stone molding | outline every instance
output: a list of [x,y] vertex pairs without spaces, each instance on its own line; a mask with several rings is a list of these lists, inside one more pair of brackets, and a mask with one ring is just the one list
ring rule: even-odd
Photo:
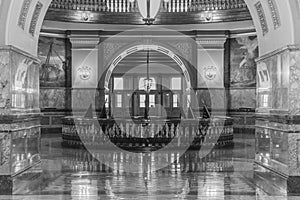
[[210,37],[212,38],[206,37],[198,37],[196,38],[196,42],[198,46],[198,49],[224,49],[224,45],[226,41],[227,38],[225,36],[223,37]]

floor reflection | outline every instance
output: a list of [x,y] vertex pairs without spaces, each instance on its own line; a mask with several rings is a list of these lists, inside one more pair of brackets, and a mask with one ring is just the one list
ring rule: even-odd
[[[253,149],[254,139],[235,139],[235,145],[233,148],[221,149],[214,149],[208,155],[202,158],[198,151],[189,151],[180,157],[177,152],[165,152],[164,159],[168,160],[173,164],[158,170],[148,170],[156,167],[150,164],[152,157],[145,159],[143,154],[138,154],[131,158],[119,152],[103,152],[103,155],[92,155],[84,149],[66,149],[61,147],[61,139],[58,137],[45,137],[42,141],[42,157],[43,161],[42,164],[34,168],[21,176],[16,177],[16,185],[14,191],[16,195],[9,198],[18,199],[74,199],[83,200],[105,199],[109,200],[124,199],[145,199],[149,200],[172,199],[195,199],[204,200],[216,199],[220,200],[243,199],[267,199],[270,195],[260,188],[254,179],[254,169],[251,159],[254,155]],[[138,166],[147,165],[146,168],[141,167],[141,173],[130,173],[124,169],[124,163],[131,163],[136,162]],[[108,158],[105,160],[110,162],[110,167],[98,161],[97,156],[105,156]],[[288,199],[281,193],[275,194],[282,199]]]

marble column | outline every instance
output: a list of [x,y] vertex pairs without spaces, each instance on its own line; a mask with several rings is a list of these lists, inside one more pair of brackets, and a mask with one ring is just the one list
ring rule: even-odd
[[224,77],[224,45],[226,41],[226,35],[218,35],[214,37],[210,36],[201,36],[199,35],[195,38],[198,46],[197,51],[197,60],[198,82],[198,87],[197,94],[200,107],[202,107],[202,101],[209,107],[215,110],[215,111],[219,109],[225,112],[226,102],[225,96]]
[[12,194],[14,185],[13,184],[13,177],[25,171],[40,162],[40,120],[39,97],[39,71],[40,61],[36,58],[18,49],[11,46],[0,47],[0,133],[0,195],[7,194]]
[[99,53],[99,49],[98,45],[100,41],[100,37],[97,35],[84,36],[86,35],[78,34],[80,35],[70,35],[70,39],[72,46],[72,107],[73,113],[75,112],[79,115],[83,115],[86,111],[91,103],[94,109],[95,107],[95,96],[97,95],[98,77]]
[[[256,124],[256,151],[255,162],[257,165],[257,173],[258,177],[264,177],[264,180],[268,180],[272,183],[271,177],[269,171],[281,176],[281,185],[286,191],[287,194],[295,193],[300,191],[300,48],[296,46],[288,46],[261,57],[257,60],[257,80],[258,78],[257,95]],[[258,178],[256,180],[262,180]]]

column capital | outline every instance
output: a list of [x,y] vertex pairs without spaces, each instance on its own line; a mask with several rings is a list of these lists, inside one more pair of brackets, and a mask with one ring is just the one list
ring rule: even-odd
[[200,49],[224,49],[224,45],[226,41],[226,36],[217,36],[213,37],[203,36],[198,36],[196,38],[196,42],[199,50]]
[[69,36],[71,44],[72,44],[72,49],[90,48],[94,48],[95,47],[99,44],[100,40],[100,37],[98,36],[76,36],[70,35],[72,36]]

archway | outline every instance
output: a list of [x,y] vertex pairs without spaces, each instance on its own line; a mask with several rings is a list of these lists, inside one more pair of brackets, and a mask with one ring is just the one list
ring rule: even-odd
[[[291,1],[271,0],[265,1],[253,0],[245,0],[254,22],[257,32],[259,42],[260,54],[261,56],[281,48],[287,45],[300,44],[300,37],[296,37],[300,34],[300,27],[296,25],[300,24],[299,9],[300,11],[299,1],[295,0]],[[10,1],[0,1],[0,8],[1,13],[0,28],[5,33],[0,35],[0,45],[11,45],[16,47],[35,56],[37,55],[37,48],[39,33],[42,26],[43,20],[51,1],[52,0],[25,0],[21,4],[19,0],[12,0]]]
[[188,90],[189,89],[192,88],[190,76],[188,71],[184,63],[181,59],[180,57],[170,50],[164,47],[157,45],[138,45],[127,49],[127,50],[124,51],[113,60],[108,68],[107,73],[106,71],[104,87],[107,88],[108,88],[109,82],[110,79],[113,71],[117,66],[125,57],[138,51],[147,50],[152,50],[157,51],[163,54],[168,56],[178,64],[182,71],[186,81]]

